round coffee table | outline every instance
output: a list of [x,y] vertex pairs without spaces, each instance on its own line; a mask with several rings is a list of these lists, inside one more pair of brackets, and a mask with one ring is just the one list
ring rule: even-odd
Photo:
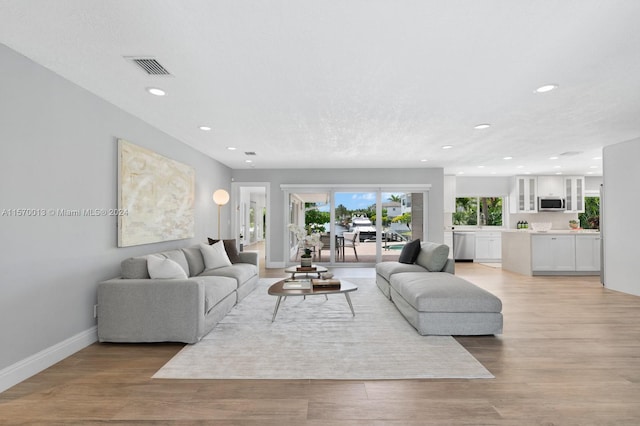
[[296,269],[300,266],[291,266],[284,269],[284,273],[291,273],[291,278],[295,278],[296,274],[317,274],[318,278],[320,278],[322,273],[328,272],[328,269],[325,267],[316,265],[312,265],[311,268],[315,268],[315,270],[300,270]]
[[299,296],[322,295],[326,296],[330,294],[344,294],[353,316],[355,316],[355,314],[349,293],[357,290],[357,285],[345,280],[340,280],[340,287],[319,288],[319,287],[307,289],[283,289],[286,280],[281,280],[269,287],[268,292],[269,295],[277,296],[277,299],[272,318],[272,322],[275,320],[281,301],[283,297]]

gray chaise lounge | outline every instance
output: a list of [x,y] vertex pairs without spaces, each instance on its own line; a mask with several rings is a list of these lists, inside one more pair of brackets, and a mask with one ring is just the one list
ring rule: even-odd
[[453,274],[455,261],[447,259],[449,250],[448,246],[424,241],[414,265],[396,262],[383,262],[376,265],[376,282],[381,291],[391,300],[406,319],[422,335],[480,335],[501,334],[503,328],[502,303],[496,296]]

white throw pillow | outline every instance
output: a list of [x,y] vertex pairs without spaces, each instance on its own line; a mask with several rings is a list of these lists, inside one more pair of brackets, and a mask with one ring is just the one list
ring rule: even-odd
[[161,257],[156,255],[149,255],[147,258],[147,265],[149,274],[152,279],[158,278],[163,279],[184,279],[188,278],[183,268],[176,262],[170,259]]
[[222,267],[229,266],[233,265],[232,264],[227,254],[222,239],[216,243],[212,245],[205,244],[201,243],[200,246],[204,261],[206,269],[216,269]]

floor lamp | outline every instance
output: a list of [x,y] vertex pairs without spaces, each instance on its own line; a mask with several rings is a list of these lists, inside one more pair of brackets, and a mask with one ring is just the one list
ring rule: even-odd
[[229,193],[223,189],[218,189],[213,194],[213,199],[214,203],[218,205],[218,239],[222,239],[220,233],[221,208],[223,205],[227,204],[230,198]]

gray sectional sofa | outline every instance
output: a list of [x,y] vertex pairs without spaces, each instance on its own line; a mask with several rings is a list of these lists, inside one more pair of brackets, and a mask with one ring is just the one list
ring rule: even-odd
[[258,252],[239,252],[235,263],[217,268],[206,269],[201,245],[154,254],[160,258],[172,260],[182,268],[184,278],[150,278],[147,256],[126,259],[121,263],[122,276],[99,283],[98,288],[98,339],[102,342],[162,342],[166,341],[195,343],[205,335],[241,300],[256,288],[259,279]]
[[414,263],[384,262],[376,264],[376,282],[381,291],[391,300],[406,319],[422,335],[482,335],[501,334],[503,327],[502,304],[499,298],[487,291],[461,278],[454,275],[454,259],[448,259],[449,246],[428,242],[423,242],[420,246],[420,250]]

